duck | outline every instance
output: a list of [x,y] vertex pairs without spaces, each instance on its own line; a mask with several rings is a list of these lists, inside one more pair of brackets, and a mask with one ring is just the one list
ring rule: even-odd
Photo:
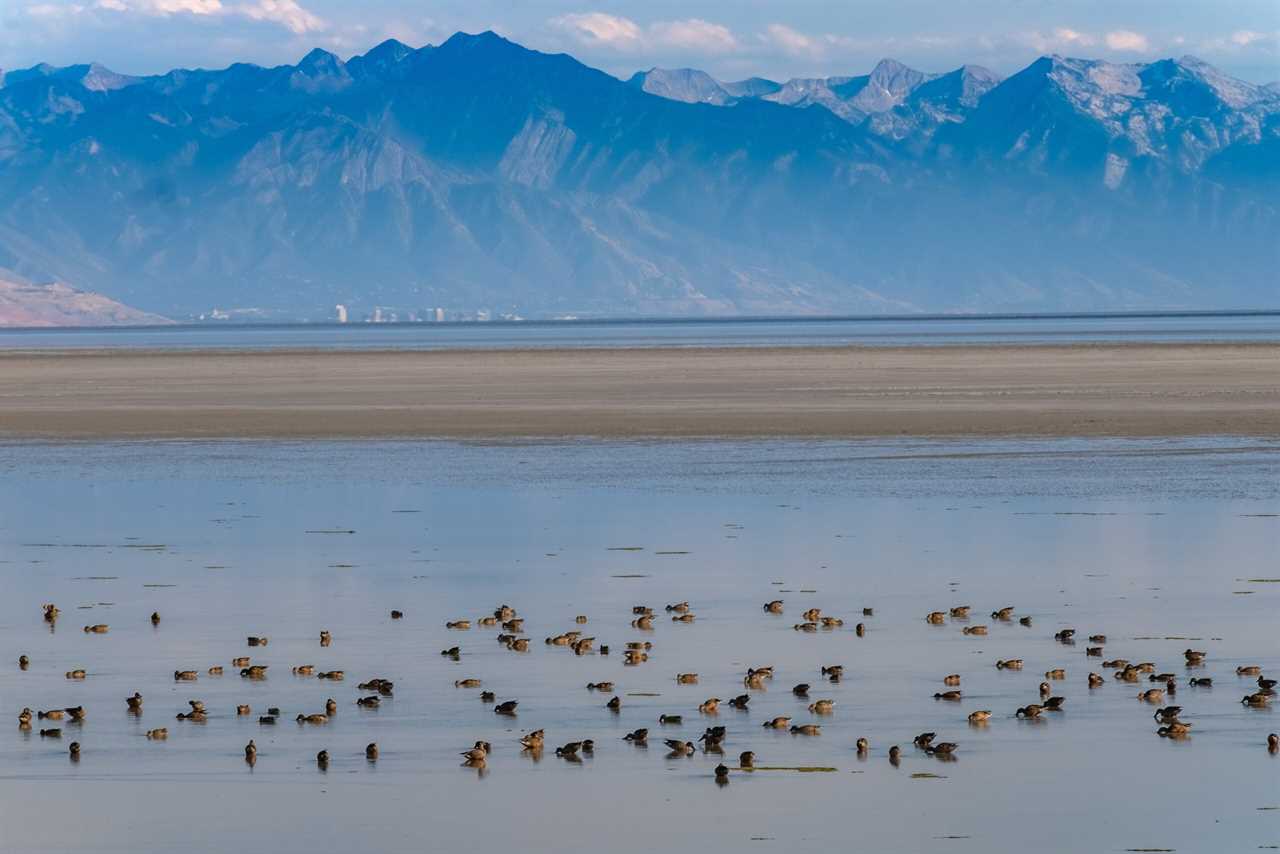
[[403,619],[403,611],[395,609],[390,610],[390,619],[394,620],[398,620]]
[[859,623],[855,625],[855,633],[857,637],[864,637],[866,629],[864,623]]
[[254,761],[256,758],[257,750],[255,742],[251,738],[245,747],[244,751],[246,760],[250,762]]
[[1043,710],[1043,706],[1036,704],[1030,704],[1016,710],[1015,717],[1035,718],[1039,717]]
[[951,686],[957,686],[961,684],[961,676],[958,674],[949,674],[943,678],[944,685]]
[[85,625],[83,631],[86,633],[94,633],[98,634],[107,633],[110,627],[106,624],[95,624],[93,625]]
[[1261,667],[1257,665],[1250,665],[1246,666],[1238,666],[1235,671],[1238,676],[1256,676],[1261,674]]
[[616,712],[620,710],[622,705],[621,698],[615,694],[606,704],[606,708],[612,711]]
[[694,673],[681,673],[676,675],[676,680],[677,684],[698,684],[698,674]]
[[322,630],[320,633],[320,645],[323,647],[327,647],[331,645],[331,640],[332,640],[330,632],[326,630]]
[[688,601],[682,601],[682,602],[666,605],[664,609],[668,612],[683,613],[689,611],[690,605]]
[[586,687],[590,691],[598,691],[604,693],[612,693],[614,689],[614,682],[600,682],[598,683],[588,683]]
[[60,720],[64,718],[65,714],[64,710],[60,709],[53,709],[55,710],[39,711],[37,714],[39,719]]
[[588,617],[585,615],[577,615],[575,618],[575,623],[580,625],[588,623]]
[[1188,648],[1189,649],[1184,650],[1184,656],[1188,664],[1195,664],[1202,663],[1208,654],[1204,651],[1199,651]]
[[968,714],[968,722],[972,724],[980,724],[988,722],[992,716],[992,712],[989,710],[977,710]]
[[958,746],[956,743],[946,742],[930,745],[925,751],[931,755],[949,756],[955,753]]
[[764,687],[765,675],[758,672],[753,672],[749,671],[742,681],[746,687],[754,689],[761,689]]
[[1162,723],[1168,723],[1177,720],[1183,708],[1179,706],[1168,706],[1156,710],[1152,718]]
[[236,706],[236,711],[238,716],[246,716],[251,714],[251,707],[247,704],[241,704]]
[[864,737],[859,737],[856,741],[855,745],[857,753],[860,755],[865,755],[869,750],[869,741]]
[[247,679],[260,680],[266,678],[267,665],[252,665],[246,668],[242,668],[240,672],[240,676]]
[[32,710],[28,707],[24,707],[18,717],[19,727],[29,727],[33,716]]
[[1204,688],[1212,687],[1213,681],[1211,677],[1193,677],[1189,679],[1189,685],[1193,687],[1206,687]]
[[661,714],[658,719],[658,722],[662,725],[678,725],[682,724],[682,715],[677,715]]
[[783,613],[784,608],[784,604],[783,600],[773,600],[764,604],[763,610],[769,613],[778,614]]
[[468,762],[482,762],[486,760],[489,752],[481,742],[477,742],[476,746],[459,754]]
[[918,735],[913,738],[913,743],[916,747],[927,748],[932,742],[936,736],[936,733],[932,732],[925,732]]
[[791,723],[791,716],[779,716],[771,719],[763,724],[763,728],[782,729],[788,729]]
[[640,728],[628,733],[624,736],[624,740],[637,744],[647,744],[648,732],[648,728]]
[[1031,627],[1033,622],[1032,617],[1030,616],[1024,616],[1018,619],[1019,624],[1025,627]]
[[1053,680],[1062,680],[1066,678],[1066,673],[1064,668],[1057,668],[1045,672],[1045,678]]
[[821,731],[820,725],[812,724],[805,724],[801,725],[795,725],[791,726],[790,731],[793,735],[815,736],[820,735]]
[[874,616],[874,609],[871,607],[863,607],[862,610],[862,615],[866,617]]
[[814,622],[806,622],[793,625],[793,630],[804,632],[816,632],[818,628],[818,624]]
[[1054,638],[1056,640],[1063,643],[1072,643],[1076,632],[1075,628],[1069,628],[1067,629],[1063,629],[1055,633]]
[[1241,702],[1245,705],[1250,707],[1259,708],[1268,706],[1270,701],[1270,696],[1257,691],[1256,693],[1245,695]]
[[709,698],[698,706],[698,711],[703,714],[717,714],[720,701],[720,698]]
[[640,630],[652,630],[653,626],[653,615],[643,615],[632,621],[631,626]]
[[365,756],[368,761],[376,761],[379,757],[379,749],[377,743],[376,742],[367,744],[365,750]]
[[957,606],[949,608],[949,613],[952,618],[962,619],[968,617],[971,610],[971,606],[967,605]]
[[1103,647],[1099,646],[1095,647],[1086,647],[1086,656],[1091,657],[1101,657],[1103,654]]
[[1276,733],[1272,733],[1267,736],[1267,742],[1268,750],[1273,753],[1280,751],[1280,736]]
[[804,620],[810,622],[816,622],[820,620],[821,616],[821,609],[817,608],[811,608],[803,612],[801,616]]
[[1188,735],[1192,727],[1192,724],[1179,721],[1172,721],[1166,725],[1158,728],[1157,733],[1163,737],[1178,737]]
[[1015,610],[1013,606],[1006,606],[996,610],[991,613],[991,618],[1002,621],[1007,621],[1012,619]]
[[542,750],[544,743],[544,730],[539,729],[526,734],[518,740],[524,750]]
[[263,646],[268,645],[269,641],[268,637],[252,636],[247,637],[247,645],[251,647]]
[[1102,667],[1108,669],[1121,669],[1127,667],[1130,662],[1125,659],[1114,659],[1109,661],[1103,661],[1101,664]]
[[957,690],[951,690],[953,691],[939,692],[933,695],[935,700],[942,700],[956,702],[960,701],[962,698],[962,692]]
[[481,679],[472,677],[454,681],[455,688],[474,688],[479,687],[483,684]]
[[332,698],[328,698],[325,704],[326,714],[330,716],[334,715],[338,709],[336,700]]
[[743,711],[747,710],[751,699],[750,695],[742,694],[730,699],[727,704],[733,708]]
[[64,709],[67,716],[74,722],[83,722],[86,717],[86,712],[83,706],[77,706],[75,707],[69,707]]
[[518,704],[518,700],[508,700],[496,705],[494,709],[495,714],[506,716],[515,716]]
[[998,670],[1010,669],[1011,670],[1021,670],[1023,667],[1023,659],[1009,659],[1007,660],[997,660],[995,665]]
[[21,654],[18,659],[18,665],[20,669],[24,671],[29,668],[30,662],[29,657],[25,654]]
[[65,679],[76,680],[82,680],[86,678],[86,671],[83,669],[76,669],[71,671],[67,671],[65,674]]
[[175,716],[177,720],[189,720],[197,722],[203,722],[207,721],[207,714],[203,709],[185,713],[179,713]]
[[823,628],[835,628],[843,626],[844,622],[841,618],[830,616],[823,616],[819,621]]
[[837,681],[843,675],[844,669],[844,665],[831,665],[829,666],[822,666],[820,670],[821,676],[828,677],[833,681]]
[[1048,711],[1061,711],[1065,701],[1065,697],[1059,696],[1052,696],[1044,700],[1043,705],[1044,709]]
[[901,750],[899,746],[893,744],[888,751],[888,757],[891,764],[896,767],[899,766]]
[[149,740],[166,740],[168,733],[167,728],[157,728],[146,731],[146,738]]
[[1149,689],[1141,692],[1137,695],[1138,699],[1151,703],[1158,703],[1163,701],[1165,694],[1164,690],[1160,689]]
[[1047,696],[1052,693],[1052,689],[1048,682],[1042,682],[1039,686],[1039,693],[1042,698]]
[[809,712],[814,714],[821,715],[831,714],[833,712],[835,701],[830,699],[819,699],[808,706]]
[[979,625],[977,626],[969,626],[963,627],[962,632],[964,635],[983,636],[988,635],[988,627],[984,625]]
[[742,769],[754,769],[755,754],[751,751],[743,751],[739,757],[739,767]]
[[141,709],[143,700],[142,696],[138,691],[133,696],[125,698],[126,705],[129,710],[137,710]]
[[328,723],[329,719],[327,715],[321,714],[298,714],[295,720],[300,724],[308,724],[319,725]]
[[460,657],[460,647],[454,646],[455,647],[448,648],[441,651],[441,656],[452,658],[456,660]]
[[681,755],[692,756],[696,751],[695,743],[686,741],[684,742],[673,739],[668,739],[663,742],[669,749],[673,755]]
[[344,681],[346,672],[339,670],[316,673],[316,678],[324,680],[339,681]]
[[276,724],[278,715],[265,715],[259,717],[259,725],[272,725]]
[[44,621],[52,622],[57,619],[61,612],[59,608],[54,604],[49,603],[42,606]]
[[364,708],[376,708],[380,707],[381,699],[376,695],[371,695],[359,698],[356,701],[357,706]]
[[327,750],[322,749],[318,752],[316,757],[317,765],[322,769],[328,766],[329,760],[329,755]]
[[[513,618],[502,622],[502,627],[504,631],[516,634],[523,632],[524,622],[524,618]],[[462,625],[455,625],[454,628],[470,628],[470,622],[469,621],[457,621]]]
[[39,735],[43,738],[61,738],[62,732],[61,728],[49,728],[39,730]]
[[1092,672],[1088,674],[1088,686],[1091,688],[1101,687],[1105,681],[1101,675]]
[[1256,682],[1260,689],[1267,691],[1273,690],[1277,684],[1277,680],[1264,678],[1259,676]]
[[209,676],[219,676],[223,675],[224,671],[224,667],[220,665],[216,665],[210,667],[207,672]]
[[724,784],[728,782],[729,768],[722,763],[717,765],[714,771],[715,781],[720,784]]
[[925,620],[931,624],[943,624],[946,620],[947,616],[946,612],[940,611],[933,611],[926,615]]
[[806,697],[811,686],[807,683],[800,683],[792,688],[792,693],[798,697]]
[[446,629],[457,630],[467,630],[471,628],[471,624],[470,620],[462,619],[463,620],[448,621],[445,625]]
[[1093,634],[1088,637],[1090,643],[1101,645],[1105,645],[1107,642],[1107,636],[1104,634]]

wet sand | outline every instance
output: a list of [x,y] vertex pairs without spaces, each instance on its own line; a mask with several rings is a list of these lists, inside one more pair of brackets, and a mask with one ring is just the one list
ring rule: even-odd
[[0,437],[70,439],[142,438],[611,437],[1107,436],[1272,435],[1280,433],[1280,344],[1129,344],[1121,345],[542,350],[412,352],[258,351],[31,351],[0,354]]

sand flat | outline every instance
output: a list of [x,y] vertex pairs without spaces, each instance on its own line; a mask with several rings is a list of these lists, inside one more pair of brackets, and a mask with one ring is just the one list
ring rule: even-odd
[[1280,435],[1280,345],[1267,343],[899,347],[495,350],[477,351],[31,351],[0,353],[0,436],[75,439],[241,437],[680,437],[1034,435],[1055,436]]

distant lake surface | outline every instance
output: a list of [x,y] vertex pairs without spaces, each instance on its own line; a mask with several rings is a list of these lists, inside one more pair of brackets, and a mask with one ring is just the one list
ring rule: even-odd
[[0,350],[108,348],[179,349],[218,348],[250,349],[417,350],[536,348],[872,346],[1118,342],[1280,342],[1280,312],[1239,313],[1177,313],[1089,315],[1030,315],[800,319],[745,319],[456,323],[405,324],[211,325],[116,329],[0,330]]
[[[1235,675],[1241,664],[1280,674],[1277,612],[1280,608],[1280,440],[1181,440],[618,442],[204,442],[0,444],[0,705],[0,851],[28,852],[615,851],[994,851],[1255,850],[1280,844],[1280,757],[1267,754],[1265,735],[1280,728],[1277,711],[1241,705],[1255,678]],[[1151,662],[1174,674],[1191,738],[1164,740],[1138,692],[1155,684],[1120,682],[1086,651],[1089,634],[1106,633],[1105,657]],[[54,741],[15,727],[17,711],[85,705],[89,716]],[[525,616],[530,652],[510,652],[474,621],[505,602]],[[1062,667],[1065,709],[1028,722],[1013,711],[1036,700],[1046,671]],[[726,726],[725,755],[667,756],[664,737],[694,741],[712,723]],[[721,789],[712,770],[749,749],[766,768],[823,767],[831,771],[735,770]],[[375,709],[356,707],[357,683],[376,676],[395,680],[394,696]],[[580,656],[542,639],[577,628],[613,651]],[[470,677],[519,706],[516,719],[502,718],[457,680]],[[460,752],[481,738],[495,745],[484,773],[460,767]],[[911,746],[924,731],[960,745],[947,763]],[[749,710],[699,715],[702,700],[750,693]],[[809,606],[846,621],[813,633],[793,629]],[[823,725],[818,737],[762,727],[779,715]],[[573,763],[554,756],[556,745],[594,738],[595,754]],[[266,680],[241,679],[230,661],[240,655],[270,666]],[[521,754],[516,738],[539,727],[548,734],[542,757]],[[628,668],[620,658],[627,641],[651,641],[648,662]],[[970,620],[926,624],[928,611],[972,604]],[[327,725],[300,726],[293,716],[321,711],[330,696],[339,708]],[[933,699],[947,673],[962,675],[960,703]],[[297,664],[346,671],[342,683],[291,674]],[[747,666],[776,667],[763,691],[742,686]],[[174,720],[191,698],[207,703],[207,723]],[[688,599],[697,620],[675,624],[662,606]],[[633,605],[657,609],[652,632],[631,627]],[[1005,605],[1033,620],[1029,627],[987,616]],[[834,714],[817,717],[806,706],[818,697],[835,700]],[[315,330],[322,335],[376,338],[384,330]],[[647,749],[621,738],[640,726],[651,730]],[[40,619],[44,601],[64,610],[53,628]],[[1188,646],[1208,652],[1202,668],[1183,663]],[[824,681],[820,666],[844,664],[843,681]],[[123,700],[139,690],[144,712],[130,716]],[[992,709],[987,726],[969,726],[967,713]],[[997,670],[996,659],[1024,658],[1024,670]],[[257,722],[270,705],[283,711],[275,727]],[[174,683],[176,669],[199,670],[198,682]],[[251,737],[260,750],[252,769],[242,757]],[[784,615],[765,614],[762,602],[784,599]],[[1073,646],[1053,639],[1065,627],[1079,631]],[[660,713],[684,715],[681,726],[659,726]],[[1213,688],[1190,688],[1189,676],[1212,676]],[[363,758],[367,742],[381,745],[376,765]],[[678,672],[698,672],[698,685],[676,684]],[[84,745],[78,764],[66,756],[70,740]],[[246,647],[247,635],[269,636],[267,647]],[[903,747],[900,768],[886,758],[892,744]],[[166,742],[144,738],[154,727],[168,727]],[[109,623],[108,634],[84,634],[89,623]],[[444,627],[461,617],[474,622],[467,632]],[[177,339],[229,333],[176,330]],[[585,685],[616,681],[604,695]]]

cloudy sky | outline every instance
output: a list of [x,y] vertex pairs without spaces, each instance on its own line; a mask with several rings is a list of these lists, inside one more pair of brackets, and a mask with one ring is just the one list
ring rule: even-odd
[[863,72],[888,55],[927,71],[945,70],[970,61],[1006,74],[1047,52],[1133,62],[1192,53],[1240,77],[1258,82],[1280,80],[1280,0],[851,0],[421,0],[0,0],[0,68],[97,61],[123,73],[154,73],[174,67],[220,67],[238,59],[269,65],[295,61],[311,47],[322,46],[346,58],[392,35],[414,46],[439,42],[455,31],[493,30],[527,46],[547,51],[565,51],[621,77],[650,66],[697,66],[728,80],[757,74],[777,78]]

